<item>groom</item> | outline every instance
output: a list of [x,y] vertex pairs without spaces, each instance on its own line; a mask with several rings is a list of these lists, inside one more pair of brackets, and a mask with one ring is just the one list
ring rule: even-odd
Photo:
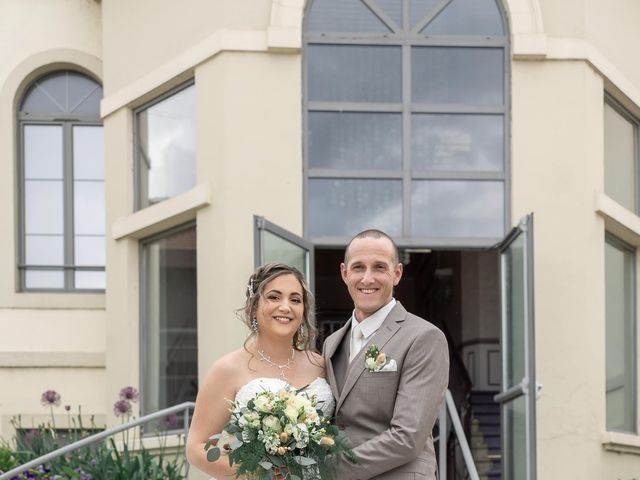
[[448,383],[449,359],[447,343],[442,332],[429,322],[408,312],[393,297],[393,287],[399,283],[403,270],[395,243],[388,235],[378,230],[367,230],[355,236],[347,247],[341,269],[342,278],[354,303],[353,316],[344,326],[326,339],[323,350],[329,381],[336,400],[336,423],[349,437],[358,461],[355,465],[344,460],[338,464],[338,480],[397,480],[410,478],[435,480],[437,467],[431,432]]

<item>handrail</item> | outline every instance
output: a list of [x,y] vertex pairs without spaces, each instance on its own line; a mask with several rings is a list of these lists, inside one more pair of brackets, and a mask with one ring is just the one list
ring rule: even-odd
[[458,439],[470,480],[480,480],[477,471],[466,436],[463,429],[451,392],[447,389],[445,393],[445,398],[441,405],[439,413],[439,479],[447,479],[447,438],[448,434],[447,421],[447,412],[449,415],[456,435]]
[[[184,425],[185,443],[187,437],[189,426],[189,411],[195,407],[195,402],[185,402],[174,406],[166,408],[131,421],[102,431],[55,450],[4,473],[0,475],[0,480],[8,480],[21,473],[50,461],[65,454],[96,443],[104,439],[126,430],[139,426],[174,413],[184,411]],[[185,467],[188,469],[188,462]]]

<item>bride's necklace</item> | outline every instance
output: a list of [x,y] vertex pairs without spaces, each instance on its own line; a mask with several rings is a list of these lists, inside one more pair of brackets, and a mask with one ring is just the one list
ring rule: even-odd
[[258,348],[257,351],[261,361],[273,367],[277,368],[280,372],[280,377],[285,381],[287,381],[285,373],[285,369],[290,369],[295,362],[294,358],[295,352],[293,346],[291,350],[291,355],[287,362],[283,364],[278,364],[271,359],[263,350]]

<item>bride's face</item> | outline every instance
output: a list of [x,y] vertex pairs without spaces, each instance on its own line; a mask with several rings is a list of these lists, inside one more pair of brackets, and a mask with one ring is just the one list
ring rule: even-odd
[[266,284],[258,303],[256,314],[260,334],[273,334],[277,336],[293,336],[301,324],[304,312],[303,287],[293,274],[285,274],[277,277],[270,282]]

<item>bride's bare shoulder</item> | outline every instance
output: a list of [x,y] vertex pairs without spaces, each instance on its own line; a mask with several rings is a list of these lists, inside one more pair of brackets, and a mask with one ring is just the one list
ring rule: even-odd
[[251,354],[243,348],[239,348],[222,356],[213,363],[210,370],[210,374],[217,375],[236,375],[240,372],[246,370],[248,362],[251,358]]

